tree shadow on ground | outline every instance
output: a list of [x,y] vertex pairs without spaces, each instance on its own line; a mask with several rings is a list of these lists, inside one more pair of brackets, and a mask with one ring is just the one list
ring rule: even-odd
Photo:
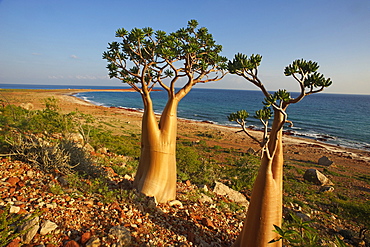
[[[229,247],[235,240],[235,236],[226,231],[230,227],[226,225],[224,226],[218,225],[205,215],[198,211],[196,207],[187,202],[184,203],[183,207],[179,206],[159,205],[155,204],[154,198],[146,196],[142,194],[138,194],[138,198],[134,200],[134,204],[139,211],[144,215],[148,214],[151,221],[156,225],[164,229],[173,231],[174,235],[181,236],[183,238],[176,240],[175,238],[172,246],[190,246],[188,245],[191,241],[194,246],[206,246]],[[124,185],[120,188],[128,190],[133,190],[131,181],[127,180],[123,180],[120,184]],[[147,244],[138,239],[139,242],[135,244]]]

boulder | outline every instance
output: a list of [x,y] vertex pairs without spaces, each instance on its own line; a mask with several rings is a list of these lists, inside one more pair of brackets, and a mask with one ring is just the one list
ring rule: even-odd
[[334,185],[326,176],[319,171],[315,169],[307,169],[304,175],[304,179],[317,185],[323,186],[327,186]]
[[318,160],[318,164],[322,166],[331,166],[334,162],[329,159],[328,157],[324,156],[322,157]]
[[213,192],[219,195],[222,195],[227,196],[230,200],[240,204],[246,207],[250,206],[249,205],[249,202],[243,194],[230,188],[227,186],[219,182],[215,182],[216,184],[214,188]]

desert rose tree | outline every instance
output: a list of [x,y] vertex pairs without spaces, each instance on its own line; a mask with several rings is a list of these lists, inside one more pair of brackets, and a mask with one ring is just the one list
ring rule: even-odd
[[[110,78],[116,78],[127,84],[140,94],[144,105],[144,111],[142,120],[141,155],[133,186],[148,196],[154,196],[158,202],[164,203],[176,199],[176,160],[177,108],[181,99],[188,94],[195,84],[221,80],[227,72],[227,59],[221,56],[222,46],[217,44],[206,28],[197,28],[198,24],[196,20],[190,20],[186,28],[182,28],[175,32],[167,34],[163,31],[155,31],[151,28],[133,29],[129,32],[124,29],[117,30],[116,35],[121,41],[109,43],[108,50],[103,53],[103,58],[107,60]],[[155,86],[159,86],[167,92],[168,99],[158,122],[153,109],[153,104],[150,93]],[[175,89],[179,83],[184,86]]]
[[[282,246],[282,241],[278,241],[280,238],[276,232],[274,226],[281,227],[282,217],[283,168],[283,154],[282,133],[284,124],[288,122],[286,110],[289,105],[297,103],[302,100],[305,96],[323,91],[324,89],[332,84],[331,80],[326,78],[321,74],[316,71],[320,68],[316,62],[301,60],[296,60],[285,68],[284,75],[291,76],[299,83],[300,92],[296,98],[292,98],[290,94],[285,90],[280,90],[271,95],[258,77],[258,68],[263,58],[259,55],[252,55],[249,57],[243,54],[236,54],[233,60],[228,63],[229,72],[240,76],[251,82],[261,90],[265,97],[264,108],[256,112],[255,117],[259,119],[263,123],[264,129],[263,138],[260,140],[250,134],[246,127],[246,121],[249,114],[244,110],[233,113],[228,117],[230,121],[235,121],[241,125],[243,131],[249,136],[259,143],[262,149],[261,164],[253,189],[247,214],[242,231],[233,246],[237,247],[241,246],[246,247]],[[273,115],[273,119],[271,128],[268,132],[268,121]]]

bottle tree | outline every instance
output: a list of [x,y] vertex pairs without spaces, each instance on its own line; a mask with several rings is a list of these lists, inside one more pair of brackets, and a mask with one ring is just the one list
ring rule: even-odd
[[[294,77],[300,88],[300,92],[296,98],[292,98],[290,94],[285,90],[280,90],[272,94],[269,93],[258,76],[258,68],[262,60],[262,56],[256,55],[247,56],[239,53],[228,63],[228,69],[231,74],[235,74],[244,78],[259,88],[265,96],[264,104],[264,108],[256,112],[255,117],[261,121],[264,127],[263,138],[260,140],[249,133],[246,127],[246,122],[249,115],[247,111],[243,110],[233,113],[228,117],[230,121],[235,121],[241,125],[243,131],[254,140],[258,142],[261,147],[261,165],[255,182],[253,188],[247,215],[241,232],[233,246],[253,247],[272,246],[281,246],[283,241],[277,241],[279,238],[278,234],[274,232],[274,226],[281,227],[282,217],[283,168],[283,154],[282,133],[284,124],[288,122],[286,110],[289,105],[297,103],[307,96],[311,94],[320,92],[332,84],[331,80],[326,78],[318,72],[319,66],[317,62],[302,60],[296,60],[285,68],[284,75]],[[273,116],[272,126],[268,130],[268,120]]]
[[[151,28],[134,28],[130,32],[123,29],[117,29],[116,35],[121,41],[109,43],[108,50],[103,53],[103,59],[107,59],[110,78],[116,78],[127,84],[140,94],[144,105],[144,111],[142,119],[141,154],[139,164],[134,181],[134,188],[148,196],[154,196],[158,202],[164,203],[175,199],[176,195],[176,159],[177,109],[180,100],[189,93],[193,86],[199,83],[205,83],[222,79],[227,72],[227,59],[220,55],[223,46],[217,44],[206,28],[198,28],[197,20],[190,20],[186,28],[168,34],[163,31],[155,31]],[[167,102],[158,122],[153,109],[153,102],[151,98],[151,92],[155,86],[160,86],[167,94]],[[183,86],[175,89],[180,82]]]

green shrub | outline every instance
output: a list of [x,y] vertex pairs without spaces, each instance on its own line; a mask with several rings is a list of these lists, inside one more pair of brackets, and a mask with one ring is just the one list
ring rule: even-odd
[[95,128],[90,131],[90,142],[93,147],[97,149],[101,147],[107,147],[110,151],[120,155],[123,155],[138,158],[140,155],[140,141],[139,137],[128,136],[120,135],[114,135],[110,132]]
[[205,184],[209,185],[213,183],[215,179],[215,170],[212,164],[205,159],[198,153],[196,148],[192,146],[186,146],[181,143],[178,143],[176,152],[177,166],[177,171],[178,179],[181,181],[189,180],[193,183],[198,184]]
[[230,161],[232,164],[226,167],[222,174],[222,178],[231,180],[231,184],[233,189],[239,191],[247,189],[252,189],[255,180],[257,176],[259,167],[260,161],[259,157],[252,155],[248,154],[244,156],[235,157],[233,161]]

